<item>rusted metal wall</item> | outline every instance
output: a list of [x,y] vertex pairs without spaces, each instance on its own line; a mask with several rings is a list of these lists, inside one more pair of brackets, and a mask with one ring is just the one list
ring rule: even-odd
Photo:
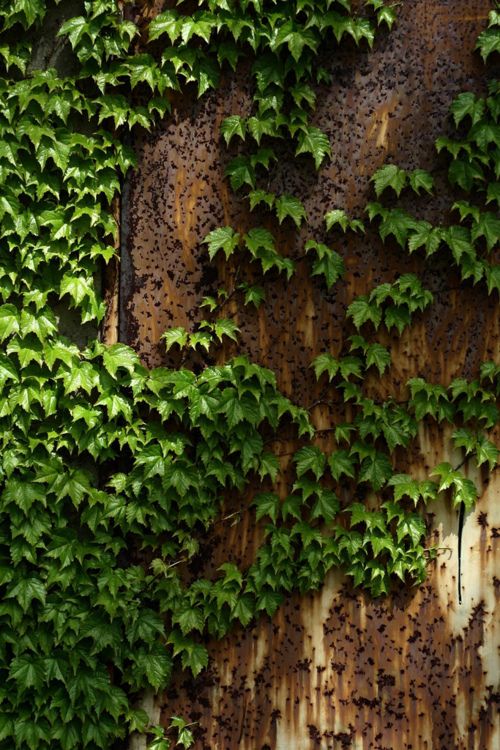
[[[496,472],[490,480],[466,467],[482,491],[476,510],[466,517],[462,536],[462,576],[458,582],[458,521],[456,512],[441,501],[431,508],[432,542],[447,548],[429,568],[429,580],[421,587],[375,601],[352,589],[340,573],[332,573],[318,594],[290,598],[271,621],[263,617],[251,629],[236,631],[221,643],[210,643],[210,669],[196,680],[179,676],[169,693],[155,699],[164,720],[176,712],[199,722],[196,750],[312,750],[318,748],[445,750],[496,750],[500,747],[498,633],[495,608],[500,582],[497,540],[500,523],[500,478]],[[317,121],[331,139],[333,158],[316,178],[307,161],[289,159],[283,151],[270,189],[299,195],[306,207],[313,235],[321,240],[323,213],[338,206],[357,216],[371,196],[368,178],[388,158],[407,168],[424,167],[434,172],[438,183],[437,197],[418,201],[420,215],[432,220],[445,216],[454,197],[442,182],[446,164],[433,151],[434,138],[448,128],[447,111],[453,96],[463,89],[484,90],[484,69],[473,49],[491,5],[485,0],[406,0],[400,5],[398,26],[389,34],[381,33],[372,52],[344,49],[325,61],[333,73],[332,84],[319,92]],[[172,116],[156,132],[135,141],[140,163],[124,194],[119,337],[135,347],[149,366],[176,360],[167,358],[159,336],[170,325],[192,326],[201,297],[214,291],[218,280],[199,241],[213,227],[226,223],[242,231],[263,221],[275,232],[282,253],[301,256],[305,236],[274,226],[230,192],[222,173],[230,155],[219,138],[219,123],[227,114],[249,112],[248,76],[243,71],[200,100],[187,96],[177,102]],[[390,377],[368,382],[370,396],[404,398],[404,381],[415,375],[446,384],[456,375],[475,376],[480,361],[500,356],[499,304],[479,286],[458,290],[459,278],[444,259],[426,266],[391,243],[383,247],[374,232],[363,237],[335,240],[349,270],[344,281],[327,294],[322,283],[313,281],[304,261],[288,285],[279,277],[265,282],[267,303],[257,313],[231,308],[242,331],[243,350],[276,372],[280,386],[294,401],[307,406],[319,395],[310,370],[311,359],[323,350],[336,354],[343,344],[345,309],[353,297],[409,271],[418,271],[435,295],[433,307],[400,336],[380,335],[378,340],[390,346],[393,360]],[[238,524],[217,529],[206,548],[209,570],[229,556],[237,562],[251,560],[260,539],[249,514],[243,513]],[[438,461],[458,462],[450,450],[450,432],[424,423],[414,450],[398,457],[398,468],[423,479]],[[312,417],[318,429],[327,429],[335,420],[334,406],[314,408]],[[280,442],[284,470],[294,445]],[[219,276],[229,278],[235,269],[221,264]]]

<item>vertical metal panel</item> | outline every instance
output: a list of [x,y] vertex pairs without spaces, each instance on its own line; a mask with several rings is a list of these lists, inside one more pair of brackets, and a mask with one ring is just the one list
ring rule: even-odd
[[[199,722],[196,750],[311,750],[319,748],[446,750],[495,750],[500,744],[498,717],[498,624],[493,613],[499,592],[498,543],[500,480],[496,473],[487,484],[477,471],[473,477],[483,490],[476,510],[466,517],[462,538],[462,604],[458,603],[457,513],[441,501],[431,508],[432,542],[447,548],[429,568],[429,579],[423,586],[374,601],[352,589],[340,573],[331,574],[320,593],[306,597],[291,597],[274,617],[210,645],[211,667],[195,681],[180,675],[167,695],[158,698],[164,719],[177,712]],[[454,95],[464,89],[483,91],[484,69],[472,50],[491,5],[484,0],[408,0],[400,5],[400,19],[394,32],[380,35],[373,52],[333,51],[328,63],[334,82],[320,91],[317,122],[329,135],[334,157],[316,179],[307,160],[293,160],[283,151],[270,189],[298,194],[306,205],[312,235],[322,239],[324,212],[339,206],[356,216],[370,197],[368,178],[387,158],[409,168],[422,167],[434,170],[439,186],[438,197],[418,202],[419,215],[430,219],[445,216],[454,196],[444,185],[445,163],[433,150],[434,139],[447,128],[447,109]],[[267,217],[248,213],[245,202],[231,194],[222,173],[229,156],[219,137],[219,124],[226,114],[249,111],[248,79],[243,72],[200,101],[187,97],[178,102],[172,117],[151,135],[138,139],[139,166],[128,187],[121,294],[120,337],[135,346],[149,366],[176,360],[165,356],[159,336],[170,325],[193,325],[201,297],[214,291],[218,282],[200,240],[213,227],[227,223],[242,231],[263,221],[275,232],[281,252],[297,257],[306,237],[270,224]],[[377,335],[391,350],[393,361],[390,376],[367,383],[370,396],[404,398],[404,381],[417,374],[446,384],[456,375],[475,376],[480,361],[499,357],[499,305],[479,286],[457,290],[460,280],[445,258],[427,265],[390,244],[383,246],[373,231],[363,238],[334,240],[348,267],[346,279],[327,294],[322,284],[311,279],[304,261],[289,285],[274,277],[265,283],[267,303],[258,313],[232,308],[242,331],[243,347],[253,359],[275,369],[282,389],[301,405],[313,404],[319,392],[310,374],[310,360],[322,351],[338,352],[346,335],[345,309],[353,297],[410,270],[422,272],[424,284],[435,293],[435,304],[400,336]],[[206,548],[210,566],[230,555],[236,562],[251,559],[260,538],[249,514],[243,514],[237,526],[216,529]],[[399,457],[399,467],[423,478],[439,460],[452,460],[449,431],[424,423],[415,449]],[[312,414],[317,427],[324,430],[335,420],[335,409],[318,406]],[[284,465],[293,446],[280,444]],[[232,266],[220,266],[221,277],[234,273]]]

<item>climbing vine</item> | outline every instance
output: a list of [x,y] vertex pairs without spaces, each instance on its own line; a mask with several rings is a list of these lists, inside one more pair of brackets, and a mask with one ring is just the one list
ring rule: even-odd
[[[148,725],[148,716],[134,705],[142,690],[166,688],[175,662],[197,674],[208,664],[204,636],[222,637],[236,621],[246,627],[261,611],[272,615],[288,591],[317,589],[330,569],[338,566],[374,596],[387,593],[398,578],[408,585],[426,577],[424,505],[450,490],[455,505],[471,510],[478,492],[458,467],[440,463],[423,482],[396,471],[395,450],[409,447],[423,418],[454,424],[453,442],[464,454],[493,471],[499,454],[490,433],[498,421],[499,363],[484,362],[475,380],[456,379],[447,387],[417,377],[409,381],[407,402],[376,402],[363,393],[365,373],[391,371],[391,352],[373,337],[381,326],[401,332],[434,301],[416,274],[405,274],[352,300],[346,315],[352,332],[340,354],[322,353],[311,364],[327,398],[335,398],[343,415],[333,429],[336,449],[327,453],[318,444],[309,413],[280,394],[274,373],[239,355],[220,365],[147,370],[127,345],[104,345],[94,333],[106,314],[98,283],[101,268],[116,256],[117,225],[111,207],[135,158],[123,134],[135,126],[147,128],[169,113],[174,97],[193,88],[200,97],[241,61],[250,60],[253,91],[251,114],[232,114],[222,122],[221,137],[235,151],[226,171],[231,187],[247,197],[251,209],[264,205],[277,222],[309,227],[305,207],[295,195],[269,193],[267,177],[276,160],[276,142],[291,141],[296,156],[319,168],[331,152],[327,136],[312,123],[316,84],[328,82],[328,71],[318,63],[323,49],[335,49],[347,38],[371,47],[378,27],[393,27],[397,7],[381,0],[370,0],[356,13],[348,0],[206,0],[166,9],[152,20],[127,20],[127,5],[110,0],[86,0],[60,27],[46,66],[37,65],[35,51],[48,17],[57,18],[64,4],[42,0],[1,0],[1,35],[0,248],[0,441],[0,587],[0,748],[108,748],[134,730],[150,731],[154,750],[191,745],[194,731],[178,716],[166,731]],[[453,206],[457,221],[436,226],[411,216],[386,196],[408,190],[433,194],[433,177],[421,169],[407,173],[396,165],[386,165],[372,177],[377,200],[366,208],[383,241],[392,238],[409,253],[448,254],[464,282],[481,285],[482,293],[499,294],[500,276],[493,254],[500,232],[497,212],[500,176],[498,83],[492,82],[486,98],[462,93],[451,107],[458,136],[438,139],[437,148],[449,154],[449,179],[465,196]],[[229,226],[214,229],[203,240],[209,262],[219,255],[244,257],[263,275],[260,283],[241,278],[235,286],[203,301],[208,316],[190,331],[177,327],[164,332],[166,347],[210,351],[226,338],[239,341],[235,321],[219,315],[228,297],[238,295],[244,305],[265,305],[265,274],[294,275],[297,260],[283,255],[271,230],[257,225],[242,235]],[[263,525],[263,544],[246,571],[226,561],[211,580],[196,576],[200,539],[220,522],[225,495],[237,492]],[[332,233],[364,232],[364,222],[335,207],[325,214],[325,241],[306,240],[303,257],[328,290],[340,283],[346,270],[342,256],[330,246]],[[294,481],[285,499],[274,491],[281,464],[270,446],[282,427],[293,428],[302,444],[293,457]],[[500,50],[500,16],[495,9],[477,44],[483,59]],[[67,308],[74,308],[86,345],[62,335]],[[260,479],[262,490],[245,499]]]

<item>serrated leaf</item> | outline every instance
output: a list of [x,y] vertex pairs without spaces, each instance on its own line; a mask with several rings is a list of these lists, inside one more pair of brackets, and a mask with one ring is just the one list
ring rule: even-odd
[[280,511],[280,506],[281,504],[278,496],[273,493],[260,493],[256,495],[252,504],[256,507],[256,519],[257,521],[266,516],[270,518],[275,524]]
[[225,139],[226,145],[229,145],[233,137],[237,136],[243,140],[245,139],[246,125],[245,119],[238,115],[231,115],[223,120],[221,127],[221,133]]
[[309,471],[313,473],[317,480],[323,475],[326,463],[326,456],[317,446],[304,446],[295,453],[294,460],[296,467],[297,476],[300,477],[304,474]]
[[313,263],[312,275],[322,275],[325,279],[328,290],[345,272],[345,265],[342,257],[335,251],[325,245],[309,239],[305,246],[306,252],[313,250],[318,255],[317,259]]
[[332,491],[322,487],[317,490],[317,499],[312,509],[311,514],[311,519],[321,518],[328,523],[332,522],[339,510],[340,504],[336,494]]
[[275,199],[275,206],[276,212],[280,225],[287,216],[292,219],[296,226],[300,228],[302,222],[306,220],[305,208],[300,200],[294,196],[286,194],[283,194]]
[[388,350],[380,344],[376,343],[368,345],[366,349],[366,363],[368,367],[375,366],[381,375],[384,373],[391,363],[391,356]]
[[421,169],[416,169],[408,173],[409,185],[417,194],[420,194],[420,190],[423,190],[429,194],[432,194],[434,184],[432,175],[426,171]]
[[367,296],[359,296],[348,306],[347,313],[348,317],[351,317],[356,328],[358,329],[364,324],[369,321],[371,321],[376,329],[378,328],[382,320],[382,310],[375,304],[370,302]]
[[378,169],[370,179],[374,184],[376,196],[379,197],[388,187],[392,188],[398,197],[405,186],[407,182],[407,173],[396,165],[388,164]]
[[305,154],[312,154],[317,171],[319,169],[325,157],[329,157],[331,154],[330,144],[328,138],[322,131],[310,125],[307,129],[298,131],[298,145],[296,151],[296,155]]
[[176,343],[181,348],[187,345],[188,337],[188,333],[185,328],[181,327],[177,327],[169,329],[162,334],[162,338],[166,340],[166,350],[169,351]]
[[327,353],[324,353],[317,356],[313,361],[311,366],[314,368],[316,378],[318,381],[320,377],[325,371],[328,375],[330,382],[339,370],[339,361],[331,355]]
[[356,460],[347,450],[340,449],[342,450],[337,450],[330,454],[328,460],[328,464],[333,478],[338,482],[343,475],[354,479],[355,474]]
[[210,259],[212,261],[218,251],[222,249],[227,260],[230,257],[238,246],[240,237],[239,233],[235,232],[230,226],[217,228],[209,233],[202,241],[202,243],[207,245]]
[[382,453],[376,452],[374,454],[366,457],[362,462],[360,467],[359,480],[368,482],[373,488],[376,491],[380,490],[386,483],[392,475],[392,466],[388,457]]

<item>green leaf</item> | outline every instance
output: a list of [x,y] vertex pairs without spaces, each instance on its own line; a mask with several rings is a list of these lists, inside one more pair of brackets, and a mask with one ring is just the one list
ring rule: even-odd
[[391,363],[391,356],[388,350],[380,344],[374,343],[367,346],[366,351],[366,361],[367,367],[374,366],[378,369],[379,373],[382,375]]
[[244,304],[247,305],[252,304],[258,309],[264,300],[265,298],[265,293],[263,288],[259,286],[250,286],[246,283],[242,283],[238,288],[244,292]]
[[166,10],[155,17],[150,23],[148,29],[148,35],[150,42],[158,38],[163,34],[167,34],[173,46],[180,36],[183,20],[175,10]]
[[176,343],[181,348],[186,346],[188,338],[188,332],[182,327],[176,327],[165,331],[162,335],[166,342],[166,350],[169,351]]
[[477,465],[480,466],[484,463],[487,463],[490,471],[494,470],[498,463],[500,451],[494,443],[486,438],[483,434],[477,438],[475,450]]
[[340,504],[336,495],[333,491],[320,487],[317,492],[317,500],[313,507],[311,514],[312,519],[320,518],[328,523],[332,522],[339,510]]
[[312,250],[316,252],[318,259],[314,261],[312,275],[320,275],[324,276],[328,290],[345,272],[345,265],[342,257],[336,251],[332,250],[325,245],[317,242],[313,240],[309,240],[305,245],[306,253]]
[[477,40],[476,47],[479,50],[484,62],[486,62],[488,57],[495,52],[500,52],[500,29],[493,27],[495,28],[489,28],[483,31],[479,36]]
[[230,178],[231,187],[235,191],[239,190],[242,186],[247,185],[252,189],[254,189],[256,180],[255,169],[251,162],[250,158],[245,156],[238,156],[230,161],[225,171],[226,176]]
[[221,127],[221,132],[228,146],[234,136],[239,136],[243,141],[245,138],[246,126],[245,119],[238,115],[231,115],[223,120]]
[[297,227],[300,228],[302,222],[306,220],[305,208],[299,199],[291,195],[284,194],[276,198],[275,203],[276,212],[280,225],[287,216],[292,219]]
[[392,235],[400,246],[404,248],[406,244],[409,232],[415,228],[416,222],[409,214],[399,209],[391,209],[386,211],[382,217],[379,231],[383,241]]
[[465,117],[470,117],[472,125],[479,121],[483,117],[484,111],[484,100],[477,98],[473,92],[463,92],[456,97],[451,106],[450,110],[453,116],[456,128],[457,128]]
[[258,472],[261,479],[267,476],[271,478],[272,482],[275,482],[280,468],[279,458],[273,453],[269,451],[263,451],[259,459],[259,470]]
[[313,156],[316,168],[318,170],[325,157],[330,157],[331,151],[329,141],[326,135],[322,131],[315,127],[310,126],[299,131],[298,136],[298,145],[296,151],[296,155],[307,153]]
[[255,257],[260,249],[264,249],[276,253],[273,235],[266,229],[259,227],[250,230],[243,238],[246,246]]
[[341,228],[343,232],[346,232],[348,228],[356,232],[359,230],[364,232],[364,224],[358,219],[349,219],[349,218],[343,209],[335,209],[325,214],[324,218],[327,231],[328,231],[334,226],[338,224]]
[[31,605],[33,600],[37,600],[43,604],[45,603],[46,595],[46,588],[42,581],[38,578],[33,576],[24,578],[11,588],[9,588],[6,594],[6,598],[15,598],[22,608],[23,612],[27,612]]
[[355,474],[356,460],[347,450],[340,449],[342,450],[337,450],[330,454],[328,459],[328,463],[333,478],[338,482],[342,476],[354,478]]
[[222,249],[227,259],[233,254],[239,243],[240,235],[227,225],[226,227],[220,227],[210,232],[202,241],[203,244],[207,244],[210,260],[213,260],[218,251]]
[[296,467],[297,476],[300,477],[304,474],[309,471],[313,473],[317,480],[323,475],[326,463],[326,456],[317,446],[304,446],[295,453],[294,460]]
[[372,488],[376,491],[380,490],[386,483],[392,475],[392,466],[388,457],[380,452],[375,452],[371,455],[366,457],[362,462],[360,468],[359,481],[365,481],[371,484]]
[[276,197],[274,193],[269,193],[263,190],[253,190],[248,193],[248,198],[250,202],[250,207],[253,212],[255,207],[261,203],[263,203],[270,208],[272,208],[275,202]]
[[216,337],[221,342],[224,335],[234,341],[237,341],[237,334],[240,330],[234,321],[230,319],[218,319],[212,326]]
[[19,332],[19,313],[16,307],[11,304],[0,305],[0,340],[3,341],[11,335]]
[[252,504],[256,507],[256,519],[257,521],[266,516],[270,518],[275,524],[279,514],[281,505],[279,497],[273,493],[260,493],[256,495]]
[[389,164],[378,169],[370,179],[374,184],[376,196],[379,197],[388,187],[392,188],[398,197],[405,186],[406,186],[407,180],[406,172],[398,167],[397,165]]
[[347,316],[352,318],[355,326],[358,330],[364,323],[371,321],[376,329],[378,328],[382,320],[382,310],[375,304],[369,301],[368,296],[359,296],[347,307]]
[[132,374],[140,363],[138,356],[130,347],[120,343],[117,343],[105,348],[103,352],[103,360],[106,370],[115,378],[118,369],[121,368]]
[[318,381],[320,377],[325,371],[328,375],[330,383],[339,370],[339,361],[331,355],[327,353],[324,353],[317,356],[313,361],[311,366],[314,368],[316,378]]
[[134,659],[134,663],[137,669],[143,672],[146,676],[149,684],[157,691],[166,686],[170,677],[172,670],[172,659],[165,649],[161,647],[154,649],[151,653],[143,652],[139,653]]
[[420,194],[420,190],[423,190],[429,194],[432,194],[434,184],[432,175],[426,171],[421,169],[416,169],[409,173],[408,175],[410,187],[418,194]]

